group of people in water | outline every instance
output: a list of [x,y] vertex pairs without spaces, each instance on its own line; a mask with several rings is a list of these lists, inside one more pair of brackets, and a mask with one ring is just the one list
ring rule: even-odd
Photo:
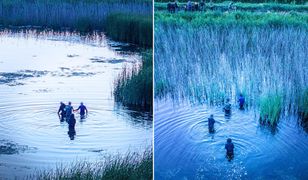
[[[205,6],[205,0],[201,0],[200,3],[196,2],[193,2],[189,0],[189,2],[188,0],[185,6],[184,4],[184,10],[187,11],[196,11],[203,10]],[[174,12],[179,8],[180,8],[177,1],[175,0],[174,2],[170,2],[167,4],[167,8],[169,12]]]
[[[213,5],[212,0],[209,0],[209,5],[206,6],[206,1],[204,0],[199,1],[201,2],[195,2],[188,0],[187,2],[182,8],[183,9],[186,11],[203,11],[207,8],[210,8],[208,9],[213,10]],[[172,1],[174,2],[168,2],[167,5],[167,9],[170,13],[174,13],[179,9],[181,9],[177,1],[177,0]],[[234,7],[234,3],[231,1],[226,9],[231,10],[237,9]]]
[[76,121],[75,117],[74,112],[79,111],[81,120],[82,119],[84,119],[88,113],[88,111],[85,105],[81,102],[79,107],[76,109],[74,109],[71,102],[67,102],[69,103],[66,105],[62,102],[60,102],[60,106],[58,111],[58,115],[61,122],[62,122],[66,121],[69,125],[69,129],[68,134],[71,140],[73,140],[75,135],[76,135],[75,127]]
[[[234,145],[231,138],[229,138],[228,137],[227,142],[225,145],[226,153],[226,157],[227,157],[229,161],[233,159],[234,155]],[[215,121],[214,116],[212,113],[208,119],[208,128],[210,133],[214,133],[215,131],[214,127]],[[223,108],[226,117],[231,115],[231,106],[232,108],[229,97],[226,101],[226,103]],[[240,94],[238,99],[239,107],[240,110],[244,110],[245,103],[245,99],[243,95],[241,94]]]

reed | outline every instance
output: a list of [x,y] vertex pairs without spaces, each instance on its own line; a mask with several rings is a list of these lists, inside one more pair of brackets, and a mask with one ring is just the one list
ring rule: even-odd
[[[304,0],[234,0],[230,1],[224,0],[212,0],[213,3],[219,3],[228,2],[226,3],[234,2],[251,3],[283,3],[288,4],[286,3],[293,4],[304,4],[308,2]],[[169,2],[173,0],[171,0],[155,0],[155,2]],[[187,2],[187,0],[178,0],[178,2]],[[200,2],[199,0],[195,0],[195,2]],[[205,1],[208,2],[210,1]]]
[[153,154],[151,149],[147,149],[143,154],[133,153],[128,153],[124,156],[119,155],[115,156],[111,156],[107,157],[104,161],[91,162],[85,161],[77,161],[73,163],[69,166],[63,164],[52,170],[40,171],[26,178],[27,179],[42,179],[46,180],[61,179],[85,179],[89,180],[100,179],[109,179],[113,180],[120,179],[152,179],[153,177],[152,169],[153,165]]
[[[274,98],[276,104],[275,109],[271,110],[269,115],[272,122],[276,122],[279,112],[285,111],[294,113],[299,111],[297,101],[307,86],[308,81],[307,72],[308,66],[306,62],[308,48],[306,44],[308,40],[307,15],[286,13],[282,14],[274,13],[266,14],[242,12],[238,14],[238,20],[236,20],[237,13],[222,13],[218,12],[200,13],[179,13],[173,14],[158,12],[155,16],[155,84],[155,98],[173,97],[175,99],[188,99],[197,102],[204,102],[215,105],[222,104],[221,98],[229,97],[235,103],[239,93],[244,92],[249,107],[261,108],[269,103],[269,99]],[[263,97],[268,92],[280,92],[278,97],[283,97],[281,103],[277,96]],[[261,105],[259,99],[263,99]]]
[[108,15],[106,19],[106,29],[107,35],[114,39],[118,41],[123,41],[136,44],[143,47],[152,47],[153,27],[152,15],[127,14],[123,13],[114,13],[109,15]]
[[122,71],[117,78],[114,83],[114,92],[115,102],[119,102],[125,106],[131,107],[136,108],[134,107],[145,109],[150,111],[152,110],[153,96],[153,79],[152,75],[153,71],[152,52],[153,51],[149,50],[143,53],[143,58],[141,66],[135,66],[131,68],[124,67]]
[[[226,1],[219,3],[220,2],[210,3],[206,3],[204,7],[201,9],[200,7],[200,10],[205,11],[241,11],[262,12],[269,12],[267,11],[274,12],[286,12],[290,11],[303,12],[307,12],[308,10],[308,5],[304,4],[297,4],[291,3],[293,4],[272,3],[273,2],[257,3],[237,2],[233,3],[231,7],[230,5],[231,1]],[[155,10],[158,11],[166,11],[167,9],[167,3],[162,3],[156,2],[154,5]],[[185,6],[187,1],[186,1],[182,3],[178,3],[179,9],[177,10],[184,10],[184,6]]]
[[264,96],[262,96],[260,100],[260,123],[263,124],[268,124],[272,126],[276,126],[280,117],[280,114],[282,110],[282,96],[276,93],[271,93]]
[[308,14],[306,13],[291,12],[287,13],[272,13],[252,12],[238,11],[226,12],[224,13],[219,11],[197,12],[180,12],[173,14],[166,12],[160,11],[155,14],[155,21],[157,24],[161,24],[179,26],[187,25],[190,27],[200,27],[212,25],[221,26],[270,26],[274,27],[285,26],[297,26],[308,27]]
[[299,104],[299,113],[303,121],[306,123],[308,122],[308,88],[304,90],[301,95],[299,99],[298,106]]
[[112,13],[123,13],[143,15],[152,15],[152,3],[148,0],[117,0],[113,1],[109,0],[54,0],[56,1],[48,0],[4,0],[0,2],[0,25],[5,26],[39,26],[57,29],[69,28],[73,30],[83,31],[104,30],[104,24],[106,17]]

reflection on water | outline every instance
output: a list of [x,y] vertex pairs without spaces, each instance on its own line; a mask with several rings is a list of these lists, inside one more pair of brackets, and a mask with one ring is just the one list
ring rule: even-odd
[[[42,32],[29,31],[21,33],[12,33],[8,31],[0,31],[0,59],[1,63],[0,70],[0,112],[1,116],[0,125],[0,177],[22,177],[26,174],[32,173],[35,169],[53,168],[56,163],[68,163],[77,159],[97,160],[107,154],[124,153],[128,151],[142,151],[146,146],[151,145],[152,137],[152,117],[146,112],[137,112],[115,106],[112,94],[113,81],[125,63],[129,66],[140,61],[138,54],[130,52],[118,52],[108,45],[112,42],[106,40],[103,35],[83,36],[63,32],[59,33],[46,31]],[[83,119],[76,113],[76,124],[74,128],[69,128],[68,123],[60,121],[57,113],[60,101],[66,102],[71,101],[75,108],[83,101],[89,110],[88,116]],[[99,57],[107,62],[103,63],[94,62],[90,59]],[[140,115],[134,117],[135,113]]]
[[[233,107],[231,116],[226,117],[221,107],[209,107],[205,105],[190,105],[189,103],[179,102],[175,103],[170,100],[160,100],[155,102],[155,128],[154,132],[155,146],[155,179],[164,179],[274,179],[308,179],[307,173],[308,161],[307,155],[308,149],[308,135],[298,123],[297,117],[289,116],[281,119],[274,134],[270,128],[258,125],[258,113],[251,110],[239,110]],[[225,145],[227,138],[231,138],[234,145],[234,158],[229,162],[226,156]],[[212,113],[214,115],[215,123],[215,133],[209,133],[208,124],[208,119]]]

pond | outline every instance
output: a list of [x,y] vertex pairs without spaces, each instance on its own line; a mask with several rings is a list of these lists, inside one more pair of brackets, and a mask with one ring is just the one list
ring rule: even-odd
[[[132,110],[116,105],[112,95],[113,83],[123,66],[130,66],[141,62],[141,57],[126,44],[119,43],[109,40],[102,34],[97,33],[87,36],[83,36],[77,33],[28,30],[16,31],[0,30],[0,112],[1,116],[0,125],[0,177],[22,177],[39,169],[54,168],[57,164],[72,162],[78,160],[84,160],[97,161],[107,155],[118,154],[124,154],[129,151],[134,152],[143,152],[146,147],[152,145],[152,117],[150,113]],[[60,121],[57,113],[61,100],[65,103],[71,101],[75,110],[82,101],[87,106],[89,113],[87,117],[81,120],[79,114],[75,113],[77,121],[75,128],[76,134],[68,133],[68,124]]]
[[[176,101],[167,99],[156,99],[154,112],[155,114],[155,142],[155,178],[158,179],[263,179],[308,179],[307,173],[308,161],[307,155],[308,149],[308,135],[298,123],[298,117],[291,115],[282,118],[275,130],[259,125],[259,112],[252,109],[248,110],[239,110],[235,103],[232,108],[232,113],[230,117],[225,117],[221,107],[187,103],[184,101]],[[234,153],[234,159],[229,162],[225,156],[226,152],[224,148],[227,138],[231,138],[235,146]],[[208,128],[208,118],[212,113],[216,121],[215,126],[215,133],[209,133]]]

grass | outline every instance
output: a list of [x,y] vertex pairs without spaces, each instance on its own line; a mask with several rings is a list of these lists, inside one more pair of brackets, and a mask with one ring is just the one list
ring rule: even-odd
[[[215,3],[209,4],[211,3],[206,3],[204,8],[202,9],[205,11],[215,10],[216,11],[233,11],[237,10],[244,11],[248,11],[265,12],[269,11],[274,12],[281,12],[294,11],[307,12],[308,10],[308,5],[304,4],[293,4],[295,3],[289,4],[275,3],[271,2],[259,3],[253,3],[237,2],[232,4],[232,8],[229,7],[231,1],[218,2],[214,1]],[[156,11],[168,10],[167,9],[167,3],[162,3],[156,2],[154,6]],[[179,6],[182,10],[186,3],[186,2],[182,3],[178,3]]]
[[270,13],[250,12],[240,11],[224,12],[226,13],[216,11],[200,12],[181,12],[173,14],[166,12],[160,12],[155,13],[155,20],[156,24],[160,24],[176,26],[182,26],[187,25],[191,27],[202,27],[211,25],[222,26],[271,26],[275,27],[284,26],[297,26],[308,27],[308,13],[299,13],[295,12],[285,13]]
[[308,88],[304,90],[301,95],[298,103],[299,107],[299,111],[300,115],[303,120],[303,121],[307,123],[308,121]]
[[[303,4],[307,2],[306,0],[234,0],[230,1],[222,0],[212,0],[213,3],[217,3],[230,2],[235,2],[252,3],[282,3],[299,4]],[[155,0],[155,2],[168,2],[171,0]],[[187,0],[178,0],[178,2],[187,2]],[[196,2],[200,2],[199,0],[195,0]],[[206,1],[207,3],[210,1]]]
[[68,166],[62,165],[57,167],[56,169],[44,171],[40,171],[35,174],[27,178],[30,179],[42,179],[46,180],[59,179],[85,179],[89,180],[102,179],[108,179],[112,180],[121,179],[147,179],[151,180],[153,177],[153,171],[152,173],[153,165],[153,154],[151,148],[142,154],[134,153],[129,153],[124,156],[119,155],[117,156],[111,156],[107,158],[103,161],[99,161],[94,163],[85,161],[76,162]]
[[118,41],[123,41],[131,43],[138,44],[139,46],[148,47],[152,47],[152,39],[153,26],[152,15],[141,16],[141,15],[136,14],[114,13],[109,15],[108,15],[106,19],[106,29],[107,35],[114,39]]
[[260,123],[263,124],[269,124],[272,126],[276,126],[280,117],[280,113],[282,112],[282,96],[278,94],[272,93],[268,94],[268,95],[261,97],[260,102]]
[[152,3],[148,0],[116,0],[114,1],[108,0],[54,0],[56,1],[49,0],[5,0],[0,2],[0,10],[1,14],[0,19],[0,25],[5,26],[39,26],[47,28],[58,29],[69,28],[73,30],[82,31],[104,30],[104,24],[106,17],[112,13],[120,13],[137,14],[141,16],[145,15],[150,16],[152,15]]
[[119,77],[115,80],[114,87],[114,96],[116,102],[121,102],[124,106],[141,108],[152,111],[153,95],[153,79],[152,77],[153,71],[152,52],[153,51],[149,50],[143,54],[143,59],[142,63],[140,67],[135,66],[131,69],[124,67]]

